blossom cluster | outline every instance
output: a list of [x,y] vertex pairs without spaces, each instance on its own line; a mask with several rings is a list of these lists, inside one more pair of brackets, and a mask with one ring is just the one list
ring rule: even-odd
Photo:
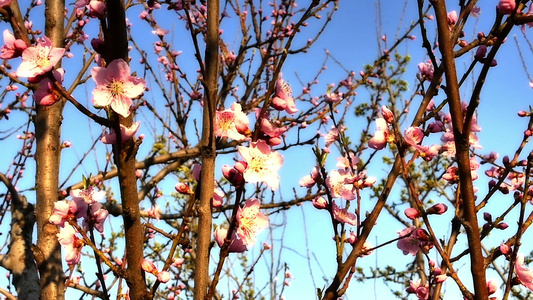
[[246,201],[243,207],[239,207],[236,217],[237,223],[237,227],[230,238],[227,237],[228,233],[228,230],[221,227],[216,228],[214,235],[215,240],[220,247],[223,247],[226,239],[229,239],[229,252],[243,252],[255,244],[257,234],[263,230],[268,224],[268,217],[259,211],[260,203],[258,199],[252,199]]
[[[109,214],[107,210],[103,208],[102,204],[98,202],[105,197],[105,191],[98,191],[92,186],[87,189],[81,190],[71,190],[70,195],[72,200],[68,201],[64,200],[58,201],[54,204],[54,213],[49,217],[49,222],[60,227],[60,231],[57,235],[59,242],[65,249],[65,260],[70,265],[74,265],[79,262],[82,248],[85,245],[86,241],[78,236],[77,228],[82,228],[83,230],[90,231],[94,229],[103,234],[104,229],[104,222]],[[82,226],[77,225],[80,219],[82,222]]]

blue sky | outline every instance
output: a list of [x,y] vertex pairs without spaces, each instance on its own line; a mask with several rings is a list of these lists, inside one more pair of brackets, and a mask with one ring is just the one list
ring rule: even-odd
[[[341,1],[333,20],[313,49],[307,54],[289,59],[282,71],[294,90],[300,91],[298,77],[305,81],[311,79],[321,66],[326,50],[346,68],[358,74],[366,64],[372,64],[377,56],[379,36],[386,34],[389,46],[398,34],[402,34],[416,16],[416,1],[409,0],[406,5],[404,1],[382,1],[380,9],[375,1]],[[273,244],[276,257],[281,250],[282,262],[287,263],[294,277],[284,291],[285,299],[313,299],[315,292],[313,283],[319,288],[324,287],[334,274],[335,268],[333,233],[327,212],[315,210],[309,202],[294,208],[287,212],[271,217],[272,225],[287,222],[281,239],[282,229],[277,228],[272,241],[266,231],[258,237],[258,245],[248,253],[252,257],[257,254],[263,241]],[[478,152],[485,154],[497,149],[502,155],[512,155],[527,124],[527,120],[515,118],[518,110],[528,110],[532,93],[512,37],[516,36],[528,60],[526,65],[531,68],[531,50],[524,40],[519,28],[515,28],[497,57],[499,64],[489,75],[481,96],[481,104],[479,110],[479,122],[483,129],[479,136],[483,149]],[[274,197],[275,201],[292,199],[294,186],[300,196],[306,191],[298,188],[298,180],[311,171],[313,156],[310,148],[301,148],[296,151],[284,153],[286,162],[280,171],[281,189]],[[80,113],[67,104],[63,130],[64,139],[83,146],[65,150],[63,161],[65,166],[81,157],[88,140],[93,139],[101,133],[100,127],[83,119]],[[361,266],[369,266],[392,264],[398,269],[402,269],[410,260],[391,244],[360,260]],[[360,283],[352,281],[345,299],[373,298],[384,299],[391,296],[391,291],[377,280]],[[415,85],[416,64],[428,59],[421,46],[420,33],[415,29],[416,39],[405,43],[397,49],[402,54],[410,54],[412,60],[405,77],[411,88]],[[372,244],[378,244],[394,238],[404,226],[384,214],[378,221],[378,226],[369,239]],[[491,27],[497,1],[482,2],[482,14],[478,21],[474,20],[465,30],[467,37],[475,36],[478,31],[487,31]],[[344,79],[346,75],[343,69],[331,60],[317,87],[323,86],[323,92],[316,88],[314,92],[324,94],[328,84]],[[191,54],[188,34],[184,36],[184,31],[176,29],[172,34],[174,44],[183,46],[184,56]],[[105,164],[104,148],[99,147],[96,156],[99,165],[85,166],[79,173],[89,174]],[[77,90],[76,95],[82,102],[90,107],[92,82],[85,90]],[[263,260],[257,265],[255,276],[259,286],[269,279],[264,277],[266,264]],[[386,174],[387,166],[372,164],[367,174],[380,178]],[[18,185],[23,190],[34,186],[31,177],[33,165],[28,167],[26,179]],[[137,25],[145,31],[145,24],[136,24],[139,11],[137,6],[127,15],[134,24],[134,33]],[[305,42],[316,28],[312,24],[302,31],[301,42]],[[170,29],[182,26],[178,20],[169,19],[162,23]],[[457,299],[457,292],[453,290],[454,283],[447,283],[452,292],[447,292],[444,299]],[[358,137],[359,123],[355,122],[348,127],[348,133]],[[370,96],[361,88],[355,101],[366,101]],[[194,72],[197,68],[194,62],[188,63],[182,59],[182,67]],[[375,200],[364,194],[364,207],[371,209]],[[167,196],[172,192],[174,184],[168,183],[161,187]],[[152,135],[148,119],[141,129],[141,133]],[[465,60],[458,60],[458,70],[466,70],[465,61],[471,58],[469,53]],[[461,95],[467,100],[472,84],[468,82]],[[80,134],[80,128],[89,128],[90,139]],[[219,157],[219,163],[233,159],[233,154]],[[138,156],[140,158],[150,150],[144,144]],[[328,161],[330,171],[334,167],[335,152]],[[14,148],[8,149],[9,154],[16,151],[20,141],[13,141]],[[501,237],[491,237],[492,246],[499,244]],[[443,237],[447,232],[447,223],[443,222],[441,230]],[[487,183],[480,180],[479,187],[482,194]],[[460,269],[468,275],[468,267],[462,265]],[[63,179],[71,169],[65,168],[62,174]],[[531,251],[531,245],[526,244],[523,251]],[[428,28],[434,28],[434,22],[427,21]],[[42,22],[33,21],[36,27],[42,26]],[[91,29],[95,30],[96,21],[92,20]],[[67,75],[76,73],[76,69],[67,71]],[[70,183],[77,182],[79,176],[71,179]],[[510,201],[508,197],[498,197],[503,201]],[[412,90],[405,93],[406,98],[410,97]],[[442,92],[436,100],[443,101]],[[77,53],[69,62],[79,58]],[[228,35],[229,44],[235,41]],[[226,28],[226,35],[234,29]],[[28,198],[32,200],[32,193],[28,193]],[[380,14],[381,22],[375,21]],[[146,95],[148,99],[158,96]],[[528,147],[524,153],[529,152],[532,147]],[[531,28],[527,34],[531,38]],[[395,201],[393,193],[390,200]],[[312,259],[308,264],[307,256]],[[458,7],[449,7],[450,11]],[[3,166],[1,172],[8,168]],[[449,213],[443,217],[450,218]],[[200,113],[200,107],[195,112]]]

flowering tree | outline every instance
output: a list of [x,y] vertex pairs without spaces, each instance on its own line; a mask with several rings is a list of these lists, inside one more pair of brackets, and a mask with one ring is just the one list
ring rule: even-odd
[[[416,1],[415,20],[391,42],[381,36],[374,62],[358,73],[341,68],[337,82],[322,86],[319,79],[326,77],[330,59],[342,66],[329,52],[315,74],[292,74],[290,60],[307,55],[319,41],[343,1],[217,1],[122,1],[118,0],[30,1],[2,0],[0,11],[6,26],[1,54],[4,91],[0,103],[1,141],[9,159],[0,172],[3,185],[2,224],[9,229],[0,261],[12,279],[0,292],[9,299],[61,299],[80,295],[106,299],[189,299],[282,297],[292,278],[287,261],[283,239],[291,235],[291,224],[277,221],[301,206],[329,229],[312,237],[324,245],[335,269],[306,293],[325,299],[339,299],[358,281],[379,280],[404,297],[440,299],[447,287],[467,299],[509,298],[533,289],[533,282],[521,244],[532,219],[530,178],[533,155],[524,154],[531,135],[531,112],[521,111],[518,116],[530,119],[512,157],[480,149],[482,92],[489,74],[502,66],[494,60],[512,30],[522,30],[527,43],[527,27],[533,25],[532,1],[503,0],[481,5],[474,0],[453,3],[442,0]],[[408,267],[379,265],[370,276],[362,261],[371,254],[378,257],[387,249],[406,259]],[[426,55],[418,65],[414,88],[407,85],[410,56],[399,48],[414,42],[416,34]],[[492,27],[470,37],[465,32],[487,11],[494,10]],[[294,159],[298,169],[310,172],[292,186],[284,171]],[[374,245],[369,240],[393,227],[397,233]],[[268,265],[267,275],[253,275],[261,259]],[[512,192],[512,200],[494,209],[494,201]],[[531,53],[525,55],[517,42],[526,75]],[[488,188],[480,192],[476,183],[486,178]],[[315,269],[307,248],[309,271]],[[392,219],[383,226],[377,217]],[[466,264],[469,273],[458,270]],[[291,200],[283,200],[292,189]],[[482,165],[489,167],[480,175]]]

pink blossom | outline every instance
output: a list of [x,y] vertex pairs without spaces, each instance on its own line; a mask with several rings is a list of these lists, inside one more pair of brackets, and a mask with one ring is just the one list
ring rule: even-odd
[[236,216],[239,227],[237,229],[237,234],[246,246],[254,246],[257,234],[263,230],[268,224],[268,217],[267,217],[259,211],[260,205],[260,201],[256,199],[246,200],[244,207],[239,207],[238,211]]
[[63,227],[64,226],[65,222],[67,222],[71,219],[75,219],[76,212],[71,209],[72,207],[69,202],[63,200],[61,201],[56,201],[54,204],[54,211],[50,217],[49,220],[50,223]]
[[132,103],[132,99],[141,95],[145,89],[145,80],[131,76],[129,66],[123,59],[115,59],[106,68],[100,67],[96,67],[92,69],[91,75],[97,86],[93,91],[93,97],[92,101],[95,106],[102,107],[111,106],[111,109],[124,117],[129,116]]
[[425,160],[427,161],[431,161],[434,158],[439,154],[441,147],[440,145],[433,145],[429,147],[423,147],[428,148],[424,150],[426,151],[420,152],[420,156]]
[[155,29],[157,30],[152,31],[152,33],[160,37],[161,37],[169,33],[169,30],[167,30],[160,28]]
[[92,204],[97,202],[101,200],[105,197],[106,192],[102,190],[103,191],[98,191],[93,187],[92,186],[86,189],[79,189],[71,190],[70,195],[71,196],[73,200],[78,199],[88,204]]
[[353,184],[346,183],[346,181],[351,174],[348,170],[337,169],[339,170],[332,170],[326,180],[326,183],[328,187],[332,197],[342,198],[346,200],[355,200],[355,194],[353,191]]
[[333,211],[333,217],[339,222],[345,224],[349,224],[353,226],[357,225],[356,216],[354,213],[348,212],[349,211],[345,208],[339,208],[335,202],[332,203]]
[[201,164],[195,163],[194,163],[192,167],[193,178],[194,177],[198,182],[200,179],[201,171],[202,167]]
[[[363,245],[361,250],[365,252],[361,254],[361,256],[365,256],[370,254],[374,251],[369,250],[373,248],[373,246],[367,241],[365,241]],[[356,233],[354,232],[350,232],[350,234],[346,237],[345,242],[350,244],[353,245],[358,241],[358,238]]]
[[[240,253],[241,253],[247,250],[247,246],[244,244],[242,239],[238,239],[236,235],[236,234],[235,230],[232,235],[231,242],[229,248],[229,252]],[[227,236],[228,230],[220,227],[215,228],[214,236],[215,240],[219,246],[220,247],[222,247]]]
[[329,131],[328,132],[324,137],[326,145],[326,147],[328,147],[337,140],[339,139],[340,132],[341,132],[345,129],[343,128],[339,130],[338,128],[332,126],[331,130]]
[[340,169],[350,169],[352,168],[357,169],[357,166],[360,162],[360,158],[354,155],[356,154],[353,153],[349,153],[349,155],[344,157],[340,157],[336,159],[337,161],[336,167]]
[[243,174],[233,167],[232,167],[228,165],[223,165],[222,168],[222,172],[224,176],[232,185],[237,186],[241,186],[244,182]]
[[88,16],[92,18],[101,18],[105,16],[106,5],[104,1],[91,0],[88,5],[89,13],[88,11]]
[[433,65],[430,60],[429,62],[423,63],[419,63],[418,66],[419,71],[422,80],[426,80],[430,81],[433,79],[434,71]]
[[248,127],[249,123],[248,117],[242,111],[241,105],[236,102],[232,104],[231,108],[223,111],[216,111],[215,128],[215,135],[221,137],[227,137],[237,141],[246,140],[247,138],[246,134],[250,131]]
[[167,271],[162,271],[157,274],[157,276],[158,280],[163,283],[165,283],[169,281],[170,279],[170,273]]
[[458,15],[456,10],[449,12],[447,15],[448,24],[452,26],[455,25],[458,19]]
[[343,98],[343,94],[338,92],[330,92],[328,91],[325,97],[325,99],[327,102],[334,103],[341,101]]
[[147,259],[143,259],[142,264],[141,262],[141,267],[144,271],[149,273],[153,273],[156,268],[155,263],[154,265],[153,261]]
[[397,243],[397,247],[402,250],[404,255],[411,254],[414,256],[418,251],[424,244],[428,239],[427,233],[422,229],[414,227],[408,227],[398,232],[400,238]]
[[419,279],[415,281],[410,281],[410,285],[406,290],[406,292],[415,294],[417,296],[418,300],[427,300],[429,297],[429,287],[427,283],[424,287],[420,286],[421,282],[421,280]]
[[157,220],[158,222],[160,219],[160,210],[159,205],[155,205],[155,206],[148,210],[147,212],[148,216]]
[[172,266],[179,268],[181,268],[183,265],[185,261],[186,260],[182,257],[180,258],[173,258],[173,261]]
[[10,5],[13,0],[0,0],[0,7],[5,7]]
[[268,119],[268,118],[263,117],[261,120],[261,130],[262,132],[270,137],[279,137],[283,135],[288,129],[285,126],[281,127],[277,127],[272,124]]
[[511,14],[514,10],[516,8],[516,4],[515,0],[500,0],[497,7],[499,11],[503,14]]
[[276,110],[280,111],[284,110],[288,113],[292,115],[298,112],[298,109],[296,108],[294,100],[292,96],[292,91],[290,87],[286,81],[280,76],[277,80],[275,85],[276,89],[275,95],[272,99],[272,105]]
[[479,17],[481,12],[481,9],[477,6],[475,6],[471,9],[470,14],[473,17]]
[[307,175],[300,179],[299,184],[301,187],[305,187],[309,188],[313,187],[320,178],[319,168],[318,166],[314,166],[310,174],[311,175]]
[[81,239],[76,236],[76,232],[75,228],[71,225],[65,222],[64,227],[62,227],[57,235],[58,241],[65,249],[65,260],[68,265],[74,265],[78,263],[80,259],[80,255],[81,249],[85,243]]
[[382,116],[386,121],[388,124],[392,124],[394,121],[394,116],[393,112],[386,106],[384,104],[381,108],[381,112]]
[[[61,97],[61,96],[50,79],[45,77],[39,83],[38,89],[34,92],[33,97],[38,104],[42,105],[51,105],[58,101]],[[54,70],[53,75],[56,81],[60,84],[62,83],[65,71],[61,68],[57,68],[59,69]]]
[[519,281],[526,287],[531,290],[533,290],[533,272],[527,268],[524,264],[524,259],[525,259],[523,254],[519,254],[515,262],[515,271]]
[[459,179],[458,173],[458,169],[456,166],[452,166],[447,169],[445,174],[441,177],[450,183],[451,184],[457,183]]
[[243,173],[245,181],[250,183],[263,182],[273,190],[277,190],[279,186],[279,176],[277,172],[283,163],[283,156],[277,152],[272,151],[265,141],[259,140],[256,142],[252,142],[249,147],[238,146],[239,154],[245,159],[247,166]]
[[381,150],[382,149],[386,146],[387,142],[392,141],[392,136],[390,136],[388,125],[385,119],[381,118],[376,118],[376,123],[377,129],[373,137],[369,140],[368,145],[369,147],[377,150]]
[[497,280],[492,279],[487,282],[487,290],[489,294],[494,294],[498,289],[498,285],[496,281]]
[[224,201],[223,201],[225,196],[224,192],[220,189],[219,188],[215,188],[212,200],[212,207],[217,208],[221,207],[222,206]]
[[90,215],[88,215],[88,217],[84,219],[83,224],[86,229],[89,230],[89,222],[92,223],[94,230],[95,228],[98,232],[103,233],[103,230],[104,222],[108,215],[109,214],[107,210],[102,207],[102,204],[98,203],[94,203],[90,205]]
[[[21,56],[23,52],[27,47],[27,44],[23,40],[19,39],[15,39],[14,35],[7,29],[3,32],[3,36],[5,45],[1,47],[0,52],[0,58],[5,59],[9,59]],[[1,6],[1,1],[0,4]]]
[[[127,141],[133,137],[137,132],[140,126],[140,121],[134,122],[131,126],[127,127],[122,124],[120,124],[121,134],[121,140],[123,143]],[[109,128],[109,134],[106,130],[103,134],[101,139],[100,139],[102,143],[107,144],[116,144],[117,142],[117,137],[115,132],[113,128]]]
[[43,74],[51,70],[59,62],[66,50],[63,48],[53,48],[51,40],[45,36],[39,39],[37,46],[26,48],[22,54],[22,62],[16,72],[18,77],[35,77]]

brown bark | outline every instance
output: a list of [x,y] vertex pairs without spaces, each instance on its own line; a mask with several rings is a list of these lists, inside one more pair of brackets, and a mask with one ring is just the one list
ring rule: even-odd
[[[141,265],[144,255],[143,251],[144,247],[144,227],[141,222],[138,197],[135,161],[137,146],[134,138],[123,143],[120,139],[120,134],[117,134],[117,143],[113,145],[114,161],[117,166],[123,210],[122,214],[124,223],[126,247],[126,256],[127,266],[125,278],[130,289],[129,294],[130,298],[135,300],[140,299],[149,299],[149,293],[144,280],[144,275]],[[105,59],[108,64],[115,59],[122,59],[128,63],[128,48],[127,31],[125,19],[125,9],[121,0],[106,1],[107,12],[106,27],[104,40],[106,47]],[[115,132],[120,132],[120,124],[129,127],[133,122],[133,114],[125,118],[112,112],[111,117]]]
[[[37,231],[37,259],[40,277],[41,299],[63,299],[65,290],[64,281],[64,274],[62,266],[61,249],[56,236],[58,230],[56,226],[49,223],[48,220],[53,211],[54,203],[58,200],[59,171],[61,146],[60,148],[62,113],[64,105],[64,99],[50,106],[43,106],[37,105],[34,122],[35,126],[36,150],[35,158],[36,164],[36,207]],[[46,24],[45,29],[45,35],[50,38],[54,47],[64,47],[64,0],[47,0],[45,11]]]
[[209,0],[207,4],[208,11],[205,62],[204,86],[206,91],[204,105],[201,146],[202,152],[202,171],[201,175],[200,188],[198,212],[198,230],[196,254],[196,261],[194,281],[194,300],[202,300],[206,297],[207,289],[209,282],[209,248],[211,241],[211,228],[212,224],[211,205],[211,200],[213,196],[214,186],[214,176],[216,153],[216,147],[214,133],[214,126],[217,92],[218,67],[219,19],[219,0]]
[[439,43],[439,47],[442,57],[446,82],[446,91],[452,119],[456,150],[456,159],[459,170],[459,191],[462,202],[462,211],[464,220],[463,225],[467,234],[469,247],[471,253],[470,258],[471,270],[474,286],[474,299],[488,299],[488,295],[486,284],[484,261],[481,244],[473,186],[470,167],[470,149],[469,134],[470,136],[469,124],[464,124],[464,115],[462,109],[453,48],[455,44],[455,39],[453,41],[447,20],[447,12],[444,0],[435,0],[431,2],[434,8],[438,27]]
[[20,196],[11,182],[4,174],[0,173],[0,179],[7,187],[11,196],[11,221],[10,240],[8,253],[0,258],[0,265],[10,271],[13,277],[13,284],[16,288],[18,299],[38,299],[40,295],[39,280],[37,269],[31,250],[33,232],[33,228],[35,224],[35,217],[33,205],[27,202],[25,197]]

